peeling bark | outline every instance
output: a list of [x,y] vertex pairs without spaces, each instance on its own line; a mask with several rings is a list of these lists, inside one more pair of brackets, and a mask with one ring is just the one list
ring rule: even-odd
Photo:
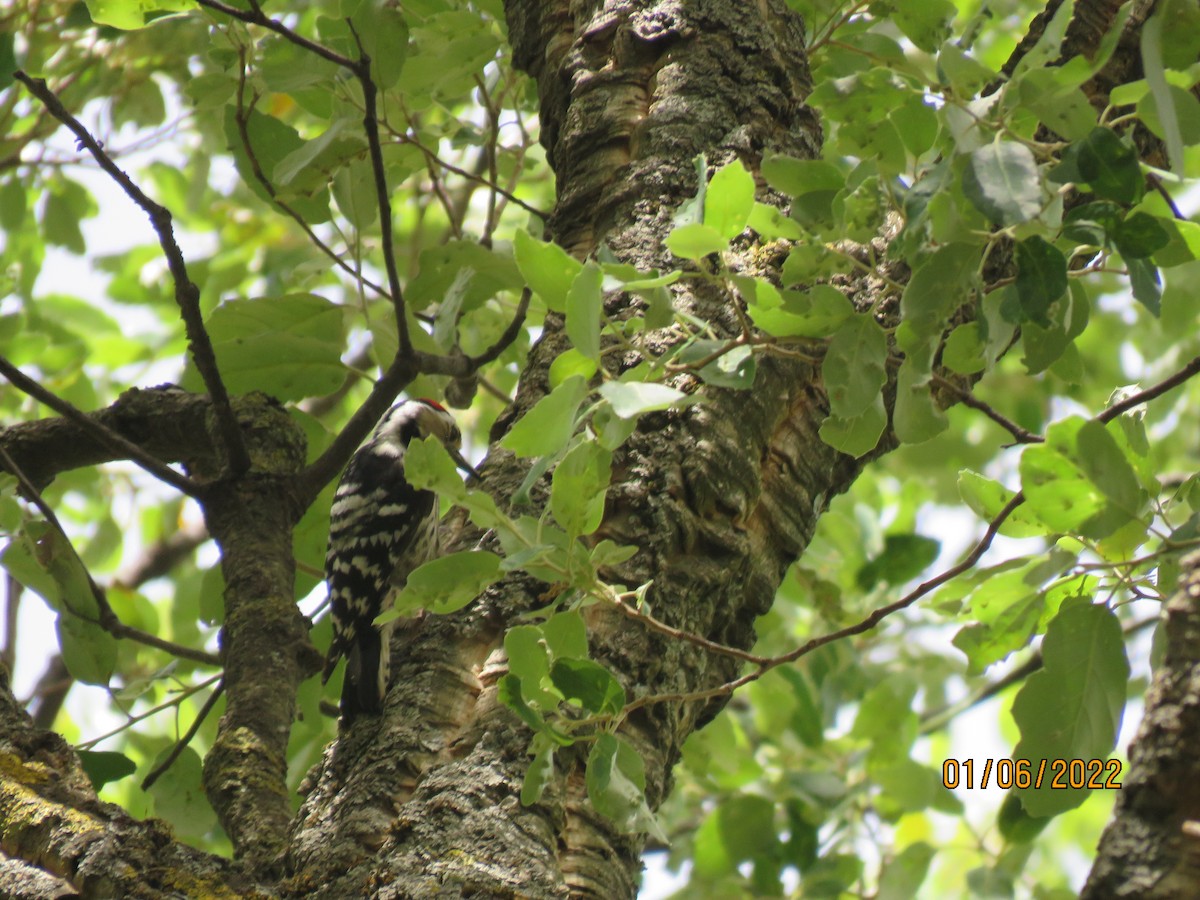
[[1087,900],[1103,898],[1144,898],[1148,900],[1187,900],[1196,896],[1200,877],[1200,758],[1194,750],[1200,741],[1200,554],[1193,553],[1184,560],[1179,588],[1165,606],[1163,624],[1167,650],[1147,695],[1143,719],[1130,750],[1128,770],[1110,823],[1099,841],[1098,856],[1081,896]]

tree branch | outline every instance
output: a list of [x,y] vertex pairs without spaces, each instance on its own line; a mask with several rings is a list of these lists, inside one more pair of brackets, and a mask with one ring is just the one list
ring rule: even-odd
[[246,23],[259,25],[275,32],[297,46],[301,47],[330,62],[354,71],[357,66],[356,62],[319,43],[304,37],[289,28],[280,21],[267,17],[256,5],[249,11],[230,6],[217,0],[196,0],[198,5]]
[[390,194],[382,154],[377,115],[377,87],[371,75],[370,66],[371,61],[351,21],[347,17],[346,21],[357,44],[360,55],[357,65],[351,67],[360,83],[364,96],[364,111],[363,126],[367,139],[376,190],[377,203],[380,215],[381,241],[389,288],[394,306],[399,342],[398,355],[412,355],[413,348],[408,326],[405,305],[396,264]]
[[1182,368],[1172,375],[1153,386],[1128,397],[1101,412],[1095,417],[1098,422],[1105,423],[1111,421],[1118,416],[1140,404],[1156,398],[1185,382],[1200,373],[1200,356],[1194,358]]
[[158,479],[176,488],[188,496],[198,497],[203,489],[195,481],[173,469],[141,448],[66,401],[58,397],[27,376],[4,357],[0,355],[0,374],[21,391],[73,422],[122,459],[128,459]]
[[957,399],[965,405],[981,412],[1012,435],[1016,443],[1020,444],[1039,443],[1044,442],[1045,438],[1028,430],[999,413],[994,407],[980,400],[967,390],[938,374],[933,372],[932,379],[939,386],[954,394]]
[[13,77],[24,84],[55,118],[67,126],[103,169],[149,217],[167,260],[175,288],[175,298],[184,323],[191,355],[213,401],[219,430],[228,458],[231,474],[236,477],[245,472],[251,465],[245,444],[217,365],[211,341],[205,328],[199,305],[199,288],[189,277],[183,255],[174,237],[170,211],[150,198],[117,166],[87,129],[65,108],[43,79],[32,78],[18,70]]

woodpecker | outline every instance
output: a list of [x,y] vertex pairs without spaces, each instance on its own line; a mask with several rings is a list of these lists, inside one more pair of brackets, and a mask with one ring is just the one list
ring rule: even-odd
[[323,676],[326,683],[340,656],[347,658],[341,701],[343,721],[347,725],[359,714],[380,714],[389,676],[389,644],[393,624],[374,626],[374,619],[393,604],[395,592],[404,586],[411,571],[438,555],[438,501],[435,492],[415,489],[405,478],[405,453],[412,440],[434,435],[440,439],[460,467],[477,475],[460,455],[461,432],[450,413],[433,400],[421,399],[399,402],[386,413],[368,440],[355,452],[337,488],[332,505],[330,535],[325,571],[331,605],[333,637]]

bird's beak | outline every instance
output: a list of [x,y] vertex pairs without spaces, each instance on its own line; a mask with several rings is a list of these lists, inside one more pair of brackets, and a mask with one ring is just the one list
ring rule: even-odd
[[476,479],[482,479],[481,474],[465,460],[460,451],[451,448],[447,448],[451,457],[454,461],[457,467],[471,475]]

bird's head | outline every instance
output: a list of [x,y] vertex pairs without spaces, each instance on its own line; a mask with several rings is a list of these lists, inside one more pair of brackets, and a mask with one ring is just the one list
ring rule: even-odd
[[451,414],[437,402],[424,398],[404,401],[393,406],[384,416],[376,428],[372,440],[397,451],[396,455],[400,456],[412,440],[433,435],[440,440],[460,468],[479,478],[478,472],[467,463],[460,453],[462,436],[459,427]]

